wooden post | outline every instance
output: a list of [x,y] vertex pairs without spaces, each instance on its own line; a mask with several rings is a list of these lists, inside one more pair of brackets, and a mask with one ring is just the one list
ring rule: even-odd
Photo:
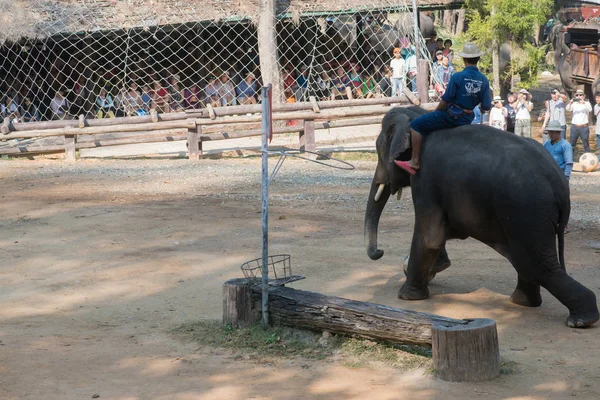
[[230,280],[224,283],[223,288],[223,324],[237,327],[247,326],[253,323],[258,315],[253,309],[250,284],[248,280],[243,278]]
[[[316,150],[315,135],[314,120],[304,120],[304,130],[300,132],[299,141],[299,145],[301,153],[307,151],[315,152]],[[309,158],[314,157],[314,155],[309,155]]]
[[500,357],[497,331],[495,321],[488,319],[474,319],[463,325],[450,325],[432,324],[432,349],[434,369],[442,380],[458,382],[463,381],[480,381],[492,379],[498,377],[500,372]]
[[151,120],[153,123],[158,122],[158,114],[156,110],[155,109],[151,109],[153,110],[150,110]]
[[188,129],[187,141],[188,145],[188,158],[191,160],[195,160],[199,159],[202,155],[202,144],[201,140],[202,127],[198,124],[195,129]]
[[80,128],[84,128],[85,126],[85,117],[82,113],[78,118],[78,127]]
[[4,120],[0,128],[0,132],[3,134],[7,134],[10,133],[10,118],[7,116]]
[[66,161],[73,162],[77,161],[76,160],[76,144],[75,140],[76,136],[74,135],[64,135],[65,151],[65,157]]
[[276,0],[259,0],[259,19],[257,28],[262,86],[266,86],[272,83],[272,100],[273,104],[284,103],[284,94],[282,88],[282,79],[279,68],[277,44],[276,23],[277,25],[276,14]]
[[429,62],[423,58],[418,60],[417,85],[417,89],[419,97],[421,104],[428,103],[429,99],[429,93],[428,95],[429,85]]

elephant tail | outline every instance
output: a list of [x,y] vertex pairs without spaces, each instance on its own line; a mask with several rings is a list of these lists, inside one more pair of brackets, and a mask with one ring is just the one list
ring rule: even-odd
[[558,235],[558,241],[559,261],[562,268],[562,269],[566,271],[565,261],[564,254],[564,242],[565,226],[563,225],[564,226],[559,226]]

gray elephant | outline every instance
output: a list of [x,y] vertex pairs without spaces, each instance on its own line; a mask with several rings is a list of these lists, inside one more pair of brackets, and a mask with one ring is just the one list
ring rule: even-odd
[[[415,222],[406,280],[399,292],[399,298],[406,300],[417,300],[429,297],[428,280],[450,265],[444,246],[447,240],[472,237],[490,246],[510,261],[518,273],[518,283],[510,299],[516,304],[533,307],[541,306],[540,286],[544,287],[570,310],[566,322],[568,326],[579,328],[590,326],[599,319],[595,294],[566,273],[564,259],[564,230],[570,215],[569,185],[560,168],[543,146],[531,139],[524,139],[489,126],[469,125],[434,132],[428,135],[421,150],[422,167],[413,178],[394,164],[394,160],[409,160],[410,156],[409,124],[411,119],[426,112],[418,107],[392,109],[385,115],[377,142],[378,162],[369,195],[365,218],[365,240],[369,257],[374,260],[379,259],[384,253],[377,248],[377,232],[379,220],[388,198],[395,193],[401,193],[403,187],[410,186],[415,210]],[[556,244],[558,236],[558,256]]]

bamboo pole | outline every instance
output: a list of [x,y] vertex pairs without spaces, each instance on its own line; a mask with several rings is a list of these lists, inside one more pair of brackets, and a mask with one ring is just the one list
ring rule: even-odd
[[108,126],[102,126],[79,128],[67,128],[14,132],[3,136],[4,139],[42,137],[46,137],[66,135],[87,135],[103,133],[118,132],[135,132],[165,129],[184,128],[186,129],[195,128],[195,124],[194,120],[189,119],[185,120],[181,120],[139,124],[132,125],[128,124]]

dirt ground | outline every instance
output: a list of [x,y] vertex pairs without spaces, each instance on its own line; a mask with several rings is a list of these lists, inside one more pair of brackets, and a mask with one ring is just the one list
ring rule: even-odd
[[[184,322],[220,319],[222,307],[221,286],[224,281],[241,275],[240,264],[260,256],[260,159],[208,160],[86,160],[71,164],[54,160],[0,161],[0,399],[87,399],[97,394],[102,399],[415,399],[460,398],[529,399],[600,398],[600,325],[582,331],[565,327],[566,308],[544,291],[544,305],[532,310],[508,302],[516,281],[516,274],[506,259],[475,240],[453,241],[447,246],[454,265],[431,282],[431,299],[409,303],[396,298],[403,279],[400,262],[409,251],[414,217],[410,193],[388,204],[380,228],[380,245],[387,253],[375,263],[367,258],[362,235],[365,204],[375,161],[354,161],[355,171],[343,171],[288,159],[270,189],[270,254],[291,253],[294,272],[308,276],[293,287],[457,318],[491,318],[497,321],[502,358],[516,363],[516,372],[485,383],[446,383],[420,369],[405,371],[388,368],[350,368],[331,361],[282,360],[261,364],[235,359],[231,352],[184,342],[169,332]],[[600,173],[576,174],[571,179],[573,211],[566,243],[567,268],[574,277],[600,295]]]

